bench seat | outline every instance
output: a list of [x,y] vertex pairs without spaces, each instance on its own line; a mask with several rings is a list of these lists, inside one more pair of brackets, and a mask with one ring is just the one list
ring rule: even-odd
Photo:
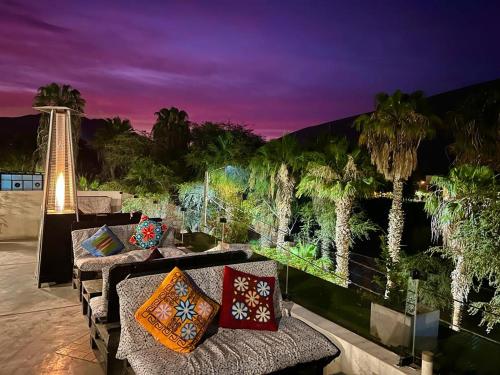
[[[257,261],[231,265],[233,269],[259,276],[274,277],[276,281],[273,299],[275,314],[279,322],[279,331],[234,330],[217,327],[217,321],[212,322],[213,332],[208,331],[205,337],[194,351],[188,354],[182,354],[169,350],[159,343],[141,326],[136,322],[134,316],[135,312],[151,295],[161,283],[167,274],[157,274],[126,279],[117,284],[117,288],[120,304],[120,313],[121,333],[116,358],[127,360],[136,375],[173,374],[266,374],[282,370],[288,371],[291,367],[319,362],[330,361],[340,354],[339,349],[327,338],[303,322],[286,314],[283,305],[278,279],[277,264],[273,261]],[[186,273],[205,294],[220,304],[222,300],[223,265],[196,269],[185,269]]]
[[185,374],[249,374],[266,374],[295,366],[300,363],[311,362],[327,357],[336,357],[340,351],[324,336],[300,320],[290,317],[282,317],[279,324],[279,330],[275,332],[267,331],[235,330],[220,328],[215,333],[208,337],[191,353],[183,354],[169,350],[160,344],[156,344],[153,348],[136,352],[127,356],[128,361],[136,375]]

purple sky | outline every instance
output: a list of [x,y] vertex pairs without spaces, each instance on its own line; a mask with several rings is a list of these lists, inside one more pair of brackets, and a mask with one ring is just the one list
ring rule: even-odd
[[446,2],[442,1],[293,1],[287,0],[249,1],[152,1],[54,1],[15,1],[1,0],[0,5],[0,117],[31,113],[31,100],[37,88],[52,81],[68,83],[80,90],[87,102],[87,117],[128,117],[137,129],[150,129],[154,120],[154,112],[163,107],[175,106],[186,110],[193,121],[229,121],[246,124],[261,134],[272,137],[303,127],[355,114],[372,109],[374,93],[383,91],[423,89],[428,95],[500,77],[500,29],[498,25],[499,1]]

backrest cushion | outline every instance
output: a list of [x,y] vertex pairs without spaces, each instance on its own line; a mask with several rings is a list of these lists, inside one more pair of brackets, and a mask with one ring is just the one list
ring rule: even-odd
[[[131,353],[161,345],[142,327],[135,320],[134,315],[138,308],[149,298],[162,282],[167,273],[127,279],[122,281],[117,285],[120,307],[121,336],[116,358],[125,359]],[[224,266],[217,266],[184,271],[199,288],[210,298],[218,304],[222,304],[222,291]],[[261,276],[275,277],[274,306],[276,318],[281,317],[281,294],[277,277],[277,264],[273,261],[261,261],[230,265],[233,269]]]
[[204,294],[179,268],[175,267],[166,277],[158,288],[146,302],[135,312],[135,320],[158,341],[168,348],[177,352],[186,353],[193,351],[218,311],[219,305]]
[[81,246],[91,254],[98,257],[114,255],[120,253],[125,247],[124,245],[117,237],[107,226],[108,225],[103,225],[97,232],[87,239],[82,242]]

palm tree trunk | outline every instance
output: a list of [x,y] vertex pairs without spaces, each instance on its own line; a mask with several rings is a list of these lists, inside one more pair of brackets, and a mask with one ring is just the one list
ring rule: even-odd
[[469,291],[469,287],[467,281],[465,273],[465,268],[463,256],[459,255],[456,262],[455,267],[451,274],[451,289],[453,300],[452,324],[451,328],[456,331],[460,331],[461,318],[462,320],[463,307],[467,299]]
[[294,179],[290,174],[286,165],[287,164],[282,163],[278,171],[277,178],[277,211],[278,221],[277,240],[276,244],[278,249],[284,250],[285,241],[285,237],[289,232],[289,224],[291,216],[291,205],[293,197],[295,183]]
[[397,178],[393,183],[393,196],[392,205],[389,214],[388,241],[388,248],[389,254],[393,263],[399,262],[400,258],[400,248],[404,224],[404,213],[402,208],[403,196],[403,181]]
[[343,198],[336,202],[336,217],[335,238],[335,242],[337,251],[336,262],[336,273],[340,278],[340,285],[346,287],[348,286],[349,274],[349,248],[351,237],[349,223],[353,202],[351,198]]
[[[391,263],[394,264],[398,263],[400,259],[400,248],[404,225],[404,213],[402,208],[403,198],[403,181],[399,179],[395,179],[393,183],[393,194],[392,205],[389,214],[388,239],[388,250]],[[386,285],[385,298],[388,298],[390,289],[393,287],[393,282],[389,276],[390,268],[388,265],[387,274],[387,281]]]

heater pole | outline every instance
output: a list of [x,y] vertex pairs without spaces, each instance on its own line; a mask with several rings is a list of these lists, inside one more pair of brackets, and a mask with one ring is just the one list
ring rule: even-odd
[[[49,119],[48,140],[46,150],[46,155],[44,175],[43,180],[44,182],[42,199],[41,212],[42,216],[40,222],[38,243],[37,256],[38,260],[37,265],[37,287],[40,288],[41,286],[40,277],[40,273],[41,257],[43,240],[44,218],[46,209],[47,193],[47,188],[48,180],[47,178],[49,166],[49,157],[52,139],[52,126],[54,110],[53,108],[50,112]],[[40,115],[43,116],[43,113]]]
[[75,213],[76,217],[76,221],[79,222],[78,201],[77,196],[76,173],[76,166],[74,154],[73,149],[73,138],[72,133],[71,114],[69,108],[67,111],[67,132],[69,140],[68,140],[70,151],[70,156],[71,158],[73,171],[72,172],[72,178],[73,188]]

